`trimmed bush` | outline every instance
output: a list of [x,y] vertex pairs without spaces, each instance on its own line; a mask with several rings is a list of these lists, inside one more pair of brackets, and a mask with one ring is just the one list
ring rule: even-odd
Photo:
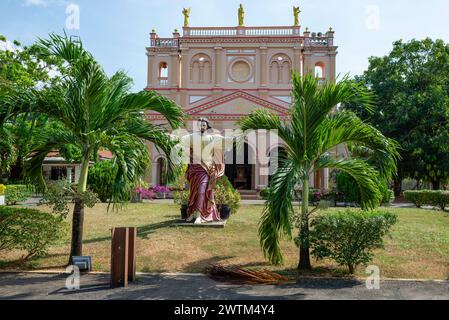
[[347,266],[351,274],[353,274],[357,265],[366,264],[372,260],[374,249],[383,247],[383,237],[388,234],[389,228],[397,222],[397,216],[391,213],[383,211],[372,211],[370,212],[346,210],[335,213],[329,213],[318,216],[311,222],[310,242],[312,250],[312,255],[319,259],[329,258],[334,260],[340,265]]
[[0,184],[0,196],[2,196],[6,193],[5,192],[6,187],[2,184]]
[[34,256],[42,256],[46,254],[49,246],[59,240],[65,233],[67,229],[66,224],[61,217],[58,217],[48,213],[32,209],[11,207],[0,207],[0,252],[14,249],[23,250],[28,253],[22,259],[28,259]]
[[434,206],[440,208],[441,210],[445,210],[445,208],[449,207],[449,192],[441,190],[410,190],[404,192],[404,196],[406,200],[412,203],[419,208],[425,205]]
[[5,200],[7,205],[15,205],[20,202],[22,202],[26,200],[30,197],[32,193],[29,186],[23,185],[9,185],[6,187],[5,194]]

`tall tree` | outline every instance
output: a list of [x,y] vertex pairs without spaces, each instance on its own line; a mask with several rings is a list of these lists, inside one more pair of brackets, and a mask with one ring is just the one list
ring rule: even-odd
[[[45,114],[51,119],[60,123],[58,130],[44,131],[38,138],[38,145],[28,156],[27,175],[35,179],[40,185],[44,186],[42,175],[42,162],[50,151],[73,145],[81,151],[81,168],[73,214],[71,250],[70,257],[82,255],[84,208],[83,196],[86,191],[89,163],[97,149],[104,147],[114,154],[114,165],[118,167],[113,189],[112,202],[119,203],[128,198],[138,179],[144,172],[148,164],[149,156],[146,141],[152,142],[168,155],[174,145],[169,138],[167,128],[151,124],[147,119],[146,113],[151,110],[161,113],[167,120],[172,129],[182,125],[184,115],[180,107],[173,102],[153,92],[129,93],[133,81],[121,71],[116,73],[111,77],[107,76],[100,65],[84,47],[78,38],[51,34],[48,40],[41,39],[38,44],[41,54],[60,58],[68,70],[60,81],[46,90],[35,91],[29,95],[15,98],[21,101],[18,105],[31,105],[33,109]],[[169,158],[167,176],[170,180],[175,176],[176,168]]]
[[378,171],[394,171],[397,157],[396,144],[391,140],[383,136],[380,131],[365,123],[350,111],[335,112],[335,107],[342,103],[355,102],[371,110],[373,98],[363,86],[353,84],[346,78],[337,83],[325,83],[322,87],[312,75],[302,77],[298,74],[294,74],[292,96],[294,100],[290,110],[290,121],[283,122],[273,113],[258,109],[240,122],[242,130],[258,129],[275,130],[286,145],[286,156],[278,160],[278,170],[274,173],[269,187],[270,191],[259,229],[260,241],[266,256],[275,264],[282,263],[283,259],[279,245],[279,239],[282,234],[292,237],[292,216],[294,212],[292,201],[295,185],[300,182],[302,189],[302,200],[300,212],[296,222],[300,229],[298,237],[300,259],[298,268],[304,270],[311,269],[309,247],[309,221],[313,210],[309,212],[309,177],[314,171],[326,168],[336,169],[346,172],[356,180],[360,190],[362,208],[371,209],[379,205],[381,200],[379,173],[375,168],[362,159],[354,158],[346,159],[329,157],[330,152],[340,144],[354,143],[382,155],[385,160]]
[[409,42],[398,41],[393,44],[393,49],[388,56],[380,57],[370,57],[369,66],[362,76],[356,77],[356,81],[361,81],[376,94],[377,99],[373,113],[366,113],[358,104],[347,104],[346,108],[354,112],[377,128],[385,135],[398,141],[401,146],[401,159],[398,164],[398,176],[396,180],[396,194],[399,195],[402,178],[410,178],[432,183],[434,189],[438,189],[442,182],[449,179],[449,45],[440,40],[426,39],[422,41],[413,40]]
[[7,98],[16,95],[25,95],[31,90],[40,90],[58,81],[60,73],[64,71],[60,58],[50,56],[41,56],[39,48],[35,45],[23,46],[17,41],[8,41],[5,37],[0,35],[0,134],[3,138],[0,142],[0,177],[8,177],[18,180],[22,180],[23,159],[30,150],[33,140],[35,131],[47,130],[47,116],[33,112],[30,108],[21,109],[13,103],[6,105]]

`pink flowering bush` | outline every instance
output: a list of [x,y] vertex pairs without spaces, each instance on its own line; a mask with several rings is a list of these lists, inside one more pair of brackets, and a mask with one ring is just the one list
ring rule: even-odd
[[157,193],[168,193],[170,192],[170,188],[169,188],[165,186],[155,186],[153,189],[154,192]]
[[134,193],[139,194],[141,198],[141,199],[145,199],[150,200],[154,198],[154,194],[153,190],[141,187],[137,187],[134,191]]

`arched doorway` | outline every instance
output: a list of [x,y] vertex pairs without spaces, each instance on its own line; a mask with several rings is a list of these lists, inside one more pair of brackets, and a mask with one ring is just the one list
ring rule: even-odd
[[231,183],[236,189],[241,190],[254,190],[253,183],[254,185],[253,173],[254,165],[251,160],[252,152],[249,147],[249,146],[246,142],[243,147],[243,154],[241,150],[238,156],[236,145],[234,145],[232,156],[232,162],[230,159],[232,154],[228,151],[225,155],[225,174]]

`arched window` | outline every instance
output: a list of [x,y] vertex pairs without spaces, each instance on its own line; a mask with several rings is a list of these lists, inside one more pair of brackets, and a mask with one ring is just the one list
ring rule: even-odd
[[212,82],[212,63],[210,57],[205,54],[201,53],[194,56],[191,61],[190,66],[190,81],[194,83],[203,83],[207,84]]
[[324,79],[325,77],[325,67],[324,63],[320,62],[319,62],[315,64],[315,77],[319,79]]
[[162,85],[168,85],[168,73],[169,69],[168,68],[168,64],[165,62],[160,62],[159,67],[159,84]]
[[288,84],[291,80],[290,78],[290,74],[292,66],[290,58],[286,55],[281,53],[273,56],[270,61],[269,67],[269,71],[270,83],[284,84]]

